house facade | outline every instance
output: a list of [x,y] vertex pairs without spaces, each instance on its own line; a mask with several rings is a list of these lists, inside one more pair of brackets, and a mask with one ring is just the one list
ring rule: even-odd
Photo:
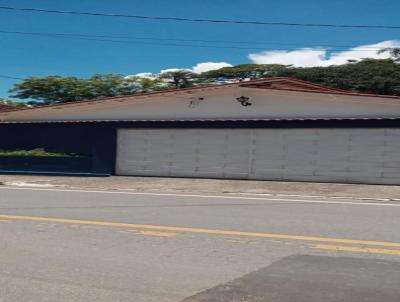
[[[32,148],[39,147],[83,154],[88,160],[81,172],[103,174],[184,177],[333,182],[349,182],[379,184],[400,184],[400,97],[360,94],[329,88],[306,82],[287,78],[271,78],[223,85],[207,86],[53,105],[15,111],[0,112],[0,134],[2,139],[0,148]],[[69,169],[63,164],[50,167],[48,172],[62,172]],[[46,172],[46,168],[35,166],[28,162],[25,166],[27,170]],[[13,170],[8,166],[0,163],[0,171]]]

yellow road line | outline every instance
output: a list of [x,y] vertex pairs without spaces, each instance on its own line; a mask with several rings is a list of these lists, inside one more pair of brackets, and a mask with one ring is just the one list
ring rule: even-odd
[[175,237],[179,234],[175,233],[160,232],[152,231],[141,231],[137,234],[149,236],[167,237]]
[[0,219],[7,219],[29,221],[51,222],[60,223],[80,225],[89,225],[113,227],[162,231],[183,232],[194,233],[220,235],[265,238],[304,241],[325,242],[334,243],[351,244],[362,245],[379,246],[392,247],[400,247],[400,242],[371,241],[365,240],[344,239],[327,237],[320,237],[296,235],[277,234],[253,232],[227,230],[211,229],[186,227],[166,226],[138,224],[114,222],[83,220],[31,216],[7,215],[0,215]]
[[317,249],[329,250],[340,251],[357,252],[366,253],[383,254],[396,255],[400,255],[400,250],[395,250],[383,249],[373,248],[359,247],[347,246],[327,245],[315,245],[310,248]]

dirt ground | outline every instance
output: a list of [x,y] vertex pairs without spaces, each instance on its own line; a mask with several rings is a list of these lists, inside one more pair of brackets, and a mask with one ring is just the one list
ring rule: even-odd
[[11,186],[42,187],[44,188],[49,187],[101,190],[120,190],[140,192],[160,192],[183,193],[206,194],[262,194],[278,196],[315,196],[362,199],[387,200],[400,200],[400,186],[324,183],[290,182],[266,181],[232,180],[204,179],[176,178],[144,177],[126,177],[120,176],[102,177],[41,176],[25,175],[0,175],[0,185]]

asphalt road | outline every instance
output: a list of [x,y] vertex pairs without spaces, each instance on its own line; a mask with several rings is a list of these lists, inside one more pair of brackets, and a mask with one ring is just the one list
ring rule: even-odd
[[122,301],[193,302],[203,301],[230,302],[234,301],[249,302],[271,301],[286,302],[375,301],[400,302],[400,203],[329,199],[309,199],[304,198],[278,199],[249,196],[205,196],[119,192],[81,191],[0,187],[0,302],[85,301],[113,302]]

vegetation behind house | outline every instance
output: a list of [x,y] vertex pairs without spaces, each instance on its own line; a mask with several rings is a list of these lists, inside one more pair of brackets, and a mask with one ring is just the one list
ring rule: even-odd
[[291,77],[331,87],[355,92],[392,95],[400,95],[400,54],[395,50],[389,49],[381,51],[388,51],[392,53],[393,59],[367,59],[357,62],[349,62],[343,65],[303,68],[286,65],[268,64],[270,65],[244,64],[231,67],[227,67],[199,74],[194,73],[189,70],[175,70],[150,77],[126,76],[118,74],[97,74],[87,79],[72,77],[51,76],[45,77],[30,77],[15,85],[10,91],[16,99],[29,100],[25,104],[37,105],[79,101],[86,99],[99,99],[106,97],[119,96],[145,92],[157,91],[174,88],[185,88],[194,86],[225,83],[235,81],[273,77]]
[[81,155],[73,153],[67,153],[59,151],[47,151],[43,148],[37,148],[29,150],[17,149],[8,150],[0,149],[0,157],[81,157]]

